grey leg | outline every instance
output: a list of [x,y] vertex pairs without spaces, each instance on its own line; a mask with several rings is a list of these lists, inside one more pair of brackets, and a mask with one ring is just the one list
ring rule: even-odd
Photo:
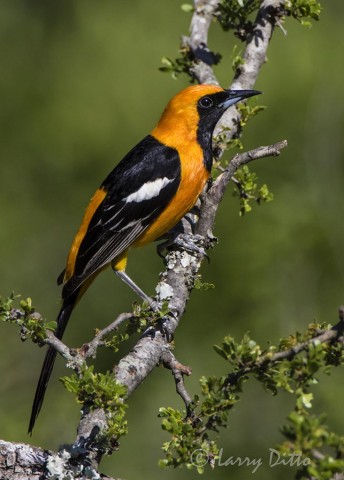
[[125,272],[125,271],[114,270],[114,271],[118,277],[122,280],[139,296],[145,301],[146,301],[150,304],[154,304],[155,303],[152,298],[145,294],[136,284]]

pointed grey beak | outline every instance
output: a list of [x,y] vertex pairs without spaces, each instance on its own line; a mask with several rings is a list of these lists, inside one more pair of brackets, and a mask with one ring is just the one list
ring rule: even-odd
[[227,98],[225,101],[218,105],[218,107],[225,109],[244,99],[263,93],[261,91],[253,90],[226,90]]

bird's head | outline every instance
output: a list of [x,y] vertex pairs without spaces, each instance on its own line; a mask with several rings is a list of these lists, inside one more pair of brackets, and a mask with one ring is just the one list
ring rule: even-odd
[[210,138],[217,123],[222,115],[228,108],[241,100],[262,93],[255,90],[224,90],[223,88],[213,85],[194,85],[186,88],[174,96],[167,105],[157,125],[151,134],[165,144],[171,146],[177,146],[182,142],[198,139],[200,135]]

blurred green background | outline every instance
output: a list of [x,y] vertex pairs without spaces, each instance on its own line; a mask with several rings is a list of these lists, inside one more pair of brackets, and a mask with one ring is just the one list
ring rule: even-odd
[[[152,129],[169,98],[189,83],[186,77],[176,81],[158,71],[162,55],[175,58],[180,35],[187,33],[191,15],[181,12],[181,1],[165,0],[71,0],[2,0],[0,7],[0,135],[1,295],[13,292],[32,297],[38,310],[48,319],[54,319],[60,305],[56,279],[63,267],[70,243],[92,192],[124,154]],[[343,152],[344,104],[343,82],[344,72],[343,1],[324,1],[321,21],[308,30],[289,18],[285,25],[288,35],[276,30],[268,54],[268,60],[255,87],[265,92],[260,100],[269,107],[248,125],[243,140],[246,149],[288,138],[289,147],[280,157],[260,160],[252,167],[275,194],[275,200],[240,219],[238,201],[228,193],[221,206],[214,232],[221,241],[202,270],[204,281],[215,283],[215,290],[194,292],[175,338],[177,358],[194,369],[192,377],[186,380],[190,392],[197,393],[199,376],[226,372],[226,363],[211,350],[229,332],[239,339],[247,331],[264,345],[305,327],[314,320],[336,322],[338,306],[344,302],[343,203],[344,157]],[[73,440],[80,409],[58,381],[58,376],[68,373],[59,359],[32,440],[26,434],[32,399],[44,352],[29,342],[21,344],[16,329],[3,323],[1,327],[0,439],[35,443],[49,449]],[[125,478],[198,479],[195,471],[160,470],[156,463],[162,456],[160,445],[169,438],[161,429],[157,415],[159,406],[182,407],[170,373],[159,367],[129,400],[129,435],[122,439],[120,450],[102,463],[102,472]],[[252,380],[245,387],[242,400],[232,412],[230,428],[220,433],[224,456],[263,458],[264,465],[255,474],[255,479],[292,478],[291,467],[267,468],[269,449],[282,439],[279,429],[294,402],[287,394],[273,397]],[[130,310],[134,294],[108,271],[100,276],[74,313],[65,338],[68,344],[78,346],[90,339],[94,328],[104,326],[120,312]],[[342,372],[334,370],[331,376],[319,375],[319,384],[313,387],[315,412],[327,412],[329,425],[340,434],[344,425],[342,414],[343,383]],[[147,293],[152,293],[163,265],[153,246],[131,254],[128,271]],[[231,53],[236,40],[215,25],[210,32],[209,47],[223,54],[223,61],[216,71],[223,87],[231,83]],[[250,477],[252,468],[230,466],[205,473],[213,479]],[[119,358],[103,352],[97,362],[100,369],[110,368]]]

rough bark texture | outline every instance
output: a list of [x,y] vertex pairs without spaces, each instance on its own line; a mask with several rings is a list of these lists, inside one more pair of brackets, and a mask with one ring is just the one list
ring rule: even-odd
[[28,480],[38,480],[41,476],[46,462],[51,452],[42,450],[42,449],[25,444],[20,443],[16,444],[0,440],[0,479],[17,480],[23,480],[24,478]]

